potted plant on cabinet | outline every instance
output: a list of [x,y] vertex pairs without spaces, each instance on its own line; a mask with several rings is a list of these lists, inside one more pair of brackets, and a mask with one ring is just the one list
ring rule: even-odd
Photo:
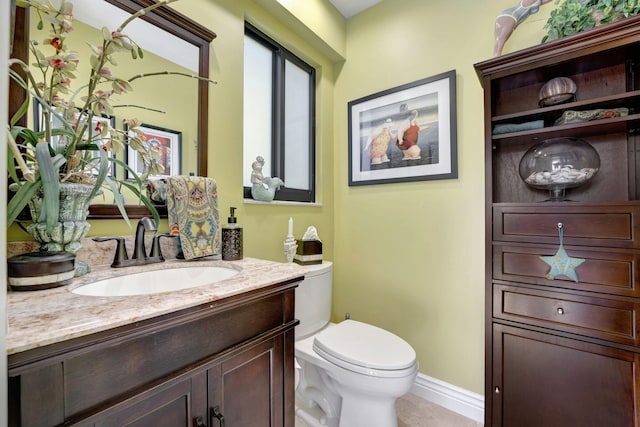
[[[152,144],[148,144],[135,119],[126,119],[127,131],[114,127],[106,116],[113,115],[112,98],[132,90],[130,81],[141,76],[126,80],[112,74],[118,52],[127,52],[135,59],[142,57],[143,51],[123,31],[130,22],[142,15],[175,0],[162,0],[132,15],[113,31],[103,28],[101,44],[91,45],[90,70],[88,78],[82,81],[76,76],[80,56],[67,45],[66,36],[72,30],[73,4],[63,0],[57,8],[50,1],[18,0],[18,5],[31,8],[39,20],[38,28],[49,27],[49,36],[40,42],[31,41],[30,50],[35,59],[31,66],[17,59],[11,59],[9,64],[17,64],[24,73],[10,72],[10,76],[27,91],[26,101],[10,120],[9,158],[13,159],[15,167],[8,168],[15,192],[7,207],[8,225],[15,221],[22,210],[29,204],[33,222],[26,230],[49,251],[65,250],[74,253],[80,246],[79,242],[86,234],[89,227],[86,221],[89,201],[104,189],[113,192],[114,200],[126,222],[130,223],[123,205],[121,189],[126,188],[135,194],[149,210],[158,223],[159,217],[153,205],[142,192],[144,181],[148,175],[162,174],[163,169],[159,161],[160,153]],[[138,176],[125,162],[108,154],[121,152],[126,145],[135,150],[145,167],[144,175]],[[29,128],[15,125],[27,113],[30,98],[41,112],[40,126]],[[126,171],[134,180],[120,179],[109,173],[114,163]],[[71,195],[77,188],[81,188],[79,199]],[[158,74],[181,74],[164,71]]]
[[613,22],[636,15],[640,13],[640,3],[636,0],[563,0],[561,4],[559,0],[555,0],[556,4],[560,3],[555,9],[551,11],[550,16],[544,27],[548,30],[546,35],[543,37],[542,42],[551,41],[592,29],[598,26]]

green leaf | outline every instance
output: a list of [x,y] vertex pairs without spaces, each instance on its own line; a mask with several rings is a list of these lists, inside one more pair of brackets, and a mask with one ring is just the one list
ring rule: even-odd
[[128,176],[135,181],[136,185],[140,188],[144,185],[144,181],[138,176],[135,170],[131,168],[128,164],[120,160],[115,158],[112,158],[109,160],[117,164],[116,165],[120,166],[124,169],[125,173],[125,176]]
[[108,156],[106,152],[102,150],[99,150],[100,160],[99,163],[98,173],[96,177],[96,182],[94,188],[89,196],[89,200],[93,199],[98,193],[102,184],[106,178],[109,169],[109,165]]
[[9,176],[14,183],[16,183],[20,180],[17,174],[16,169],[17,167],[15,163],[13,152],[11,149],[8,149],[7,162],[7,169]]
[[7,205],[7,226],[9,226],[16,220],[18,216],[27,205],[30,200],[35,196],[42,186],[42,182],[38,180],[35,182],[27,182],[19,186],[18,190],[9,201]]
[[29,105],[29,97],[25,97],[24,101],[18,109],[11,118],[9,123],[11,127],[12,126],[13,126],[27,113]]
[[158,213],[155,207],[149,199],[145,195],[140,192],[138,187],[132,185],[128,182],[123,181],[122,184],[136,195],[139,199],[151,213],[157,228],[159,226],[160,218]]
[[105,177],[105,181],[114,196],[114,201],[120,212],[127,225],[132,228],[131,224],[125,209],[123,202],[123,197],[120,192],[118,187],[114,181],[108,177]]
[[59,196],[60,192],[59,169],[54,166],[53,160],[50,154],[50,148],[48,142],[39,142],[36,146],[36,154],[43,191],[43,201],[41,215],[38,221],[46,223],[47,232],[52,232],[58,221],[59,215]]
[[34,146],[40,141],[39,137],[37,133],[28,128],[23,127],[19,126],[15,126],[11,128],[11,133],[15,140],[20,136],[25,142]]

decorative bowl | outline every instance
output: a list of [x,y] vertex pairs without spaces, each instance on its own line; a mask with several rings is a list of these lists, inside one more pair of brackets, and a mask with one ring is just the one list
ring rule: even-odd
[[569,78],[565,77],[556,77],[545,83],[539,92],[539,105],[542,107],[560,104],[572,100],[575,96],[577,89],[575,82]]
[[551,201],[560,201],[565,200],[565,190],[583,185],[594,177],[600,167],[600,158],[596,150],[584,140],[575,138],[552,138],[530,148],[523,156],[519,165],[519,175],[527,185],[537,189],[544,189],[549,191]]

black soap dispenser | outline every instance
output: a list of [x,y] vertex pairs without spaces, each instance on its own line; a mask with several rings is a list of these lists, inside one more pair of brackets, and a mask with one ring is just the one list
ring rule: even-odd
[[237,223],[237,219],[234,215],[236,208],[231,206],[230,211],[230,215],[228,218],[228,223],[222,226],[222,260],[239,260],[243,258],[243,232],[242,225]]

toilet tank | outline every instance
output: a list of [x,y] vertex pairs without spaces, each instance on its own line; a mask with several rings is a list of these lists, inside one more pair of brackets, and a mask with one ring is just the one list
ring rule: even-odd
[[305,266],[305,278],[296,289],[295,294],[295,317],[301,322],[295,329],[295,336],[296,340],[305,338],[315,333],[327,325],[330,319],[331,311],[332,285],[332,263],[324,260],[322,264],[318,264]]

